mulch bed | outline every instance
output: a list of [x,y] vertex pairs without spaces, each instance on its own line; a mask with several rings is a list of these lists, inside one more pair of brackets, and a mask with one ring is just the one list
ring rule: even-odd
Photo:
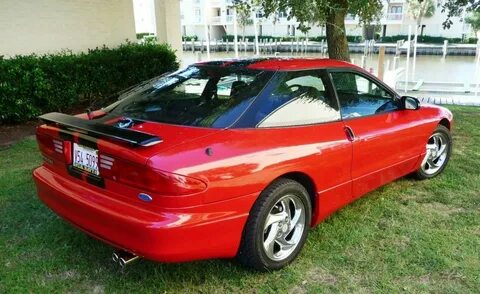
[[4,149],[21,140],[27,137],[35,135],[35,131],[36,127],[39,123],[39,121],[30,121],[25,123],[13,125],[0,125],[0,149]]

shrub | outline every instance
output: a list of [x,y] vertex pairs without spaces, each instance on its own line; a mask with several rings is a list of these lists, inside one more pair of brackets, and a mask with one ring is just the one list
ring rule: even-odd
[[[449,38],[438,36],[433,36],[425,35],[423,36],[418,36],[417,42],[422,43],[443,44],[446,39],[450,44],[464,43],[475,44],[477,40],[476,38],[469,38],[462,40],[462,38]],[[398,41],[399,40],[407,40],[408,36],[406,35],[395,35],[393,36],[387,36],[380,38],[379,42],[386,43],[394,43]],[[412,34],[411,38],[415,37]]]
[[359,43],[363,41],[363,37],[361,36],[348,36],[347,34],[347,41],[353,43]]
[[138,33],[137,32],[136,37],[138,40],[142,39],[147,36],[154,36],[154,33],[146,32],[141,32],[143,33]]
[[[298,40],[305,40],[306,36],[282,36],[282,37],[266,35],[261,35],[263,36],[258,36],[259,41],[263,41],[264,40],[269,41],[271,38],[271,40],[275,40],[287,42]],[[349,42],[353,42],[357,43],[362,41],[363,40],[362,36],[347,36],[347,41]],[[327,40],[325,36],[310,36],[308,37],[309,41],[320,42],[323,40]],[[232,35],[225,35],[222,40],[226,41],[233,42],[234,36]],[[248,35],[244,38],[250,42],[253,42],[255,37],[250,35]],[[240,34],[238,37],[241,41],[243,37]]]
[[126,88],[169,71],[175,70],[178,66],[175,54],[167,45],[149,44],[136,44],[128,43],[112,49],[105,47],[93,49],[85,53],[74,54],[70,52],[63,52],[58,54],[18,56],[8,59],[0,57],[0,123],[9,123],[26,121],[35,117],[42,113],[53,111],[67,111],[84,105],[88,106],[97,107],[99,103],[107,103],[113,101],[112,95]]
[[196,41],[198,40],[198,36],[194,35],[190,36],[182,36],[182,41]]

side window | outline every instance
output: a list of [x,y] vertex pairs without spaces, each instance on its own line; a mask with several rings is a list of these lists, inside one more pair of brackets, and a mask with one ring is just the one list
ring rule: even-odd
[[389,92],[376,82],[362,75],[351,72],[332,72],[331,76],[339,99],[342,118],[348,118],[364,116],[390,111],[398,109],[397,103],[391,93]]
[[285,72],[281,76],[273,90],[262,102],[257,112],[257,127],[276,127],[305,125],[340,120],[340,114],[336,100],[332,94],[325,86],[325,77],[321,71],[302,71],[300,72]]

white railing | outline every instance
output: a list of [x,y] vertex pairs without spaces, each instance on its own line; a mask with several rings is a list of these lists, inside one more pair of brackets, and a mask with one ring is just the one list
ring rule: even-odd
[[210,23],[214,24],[218,24],[222,23],[222,17],[220,16],[212,16],[210,19]]
[[222,1],[216,0],[210,0],[209,5],[211,7],[219,7],[223,6],[222,3],[223,5]]
[[402,20],[404,15],[403,13],[387,13],[386,18],[388,20]]

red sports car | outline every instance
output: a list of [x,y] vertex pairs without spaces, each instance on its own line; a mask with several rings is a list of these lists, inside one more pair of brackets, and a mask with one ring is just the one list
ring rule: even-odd
[[294,59],[268,58],[205,62],[192,65],[185,69],[150,80],[124,93],[117,102],[103,109],[76,116],[52,113],[41,116],[45,124],[37,128],[37,141],[45,162],[33,174],[40,199],[56,213],[83,231],[120,249],[114,258],[124,265],[139,256],[162,262],[177,262],[211,258],[231,258],[236,256],[241,263],[259,270],[280,269],[296,258],[305,242],[309,229],[343,206],[378,187],[408,174],[424,179],[436,176],[445,168],[451,153],[451,138],[452,114],[446,108],[430,105],[420,105],[417,99],[399,95],[378,79],[356,66],[345,62],[325,59]]

